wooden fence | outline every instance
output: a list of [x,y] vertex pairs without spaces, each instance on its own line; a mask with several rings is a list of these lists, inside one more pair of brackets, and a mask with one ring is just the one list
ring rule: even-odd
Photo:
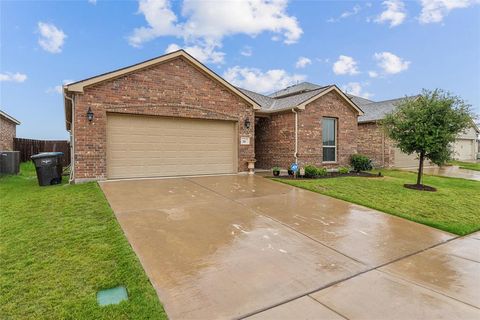
[[18,138],[14,138],[14,151],[20,151],[20,162],[31,161],[30,157],[35,154],[43,152],[63,152],[62,163],[64,167],[70,164],[70,145],[69,141],[63,140],[59,141],[43,140],[39,140]]

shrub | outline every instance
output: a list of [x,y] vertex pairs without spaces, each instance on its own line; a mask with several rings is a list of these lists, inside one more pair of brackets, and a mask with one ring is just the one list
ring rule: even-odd
[[340,167],[338,170],[339,173],[341,174],[345,174],[349,173],[350,169],[346,167]]
[[281,168],[277,166],[276,166],[272,168],[272,171],[275,171],[273,172],[277,171],[281,171]]
[[319,168],[317,168],[317,176],[323,176],[327,175],[327,169],[323,167]]
[[373,161],[364,155],[356,154],[351,156],[351,164],[353,168],[356,172],[365,171],[369,171],[373,169],[372,162]]
[[305,177],[309,178],[313,178],[319,176],[323,176],[327,174],[327,169],[314,166],[315,165],[308,165],[306,166],[305,167]]
[[305,177],[310,178],[312,178],[316,176],[317,174],[317,167],[316,167],[313,165],[308,165],[304,167],[305,171]]

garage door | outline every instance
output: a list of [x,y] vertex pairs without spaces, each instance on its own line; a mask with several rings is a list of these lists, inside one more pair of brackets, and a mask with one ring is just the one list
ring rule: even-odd
[[395,149],[395,167],[400,168],[416,167],[419,165],[419,161],[417,156],[415,153],[410,155],[403,153],[400,149],[396,148]]
[[473,144],[474,140],[462,139],[458,139],[455,141],[454,148],[454,153],[453,157],[456,159],[461,160],[474,160],[473,149]]
[[107,178],[149,177],[232,173],[236,172],[237,149],[236,144],[235,123],[230,121],[202,120],[147,116],[140,116],[109,114],[107,118]]

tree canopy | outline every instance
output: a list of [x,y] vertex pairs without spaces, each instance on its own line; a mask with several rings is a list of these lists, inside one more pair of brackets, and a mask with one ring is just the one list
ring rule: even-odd
[[471,106],[467,104],[460,98],[440,89],[430,91],[424,89],[420,95],[413,97],[407,97],[399,104],[394,112],[386,116],[382,123],[389,137],[397,143],[397,147],[403,152],[409,154],[416,153],[419,157],[419,175],[416,184],[420,184],[420,180],[423,169],[423,161],[425,158],[438,165],[442,165],[451,158],[451,147],[458,134],[473,125],[473,115],[471,111]]

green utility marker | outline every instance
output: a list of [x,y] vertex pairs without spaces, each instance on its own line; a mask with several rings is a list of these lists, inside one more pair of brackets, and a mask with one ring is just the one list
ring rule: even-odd
[[123,301],[127,301],[128,299],[128,294],[126,288],[123,286],[119,286],[113,288],[101,290],[97,292],[97,303],[101,306],[111,305],[114,304],[118,304]]

